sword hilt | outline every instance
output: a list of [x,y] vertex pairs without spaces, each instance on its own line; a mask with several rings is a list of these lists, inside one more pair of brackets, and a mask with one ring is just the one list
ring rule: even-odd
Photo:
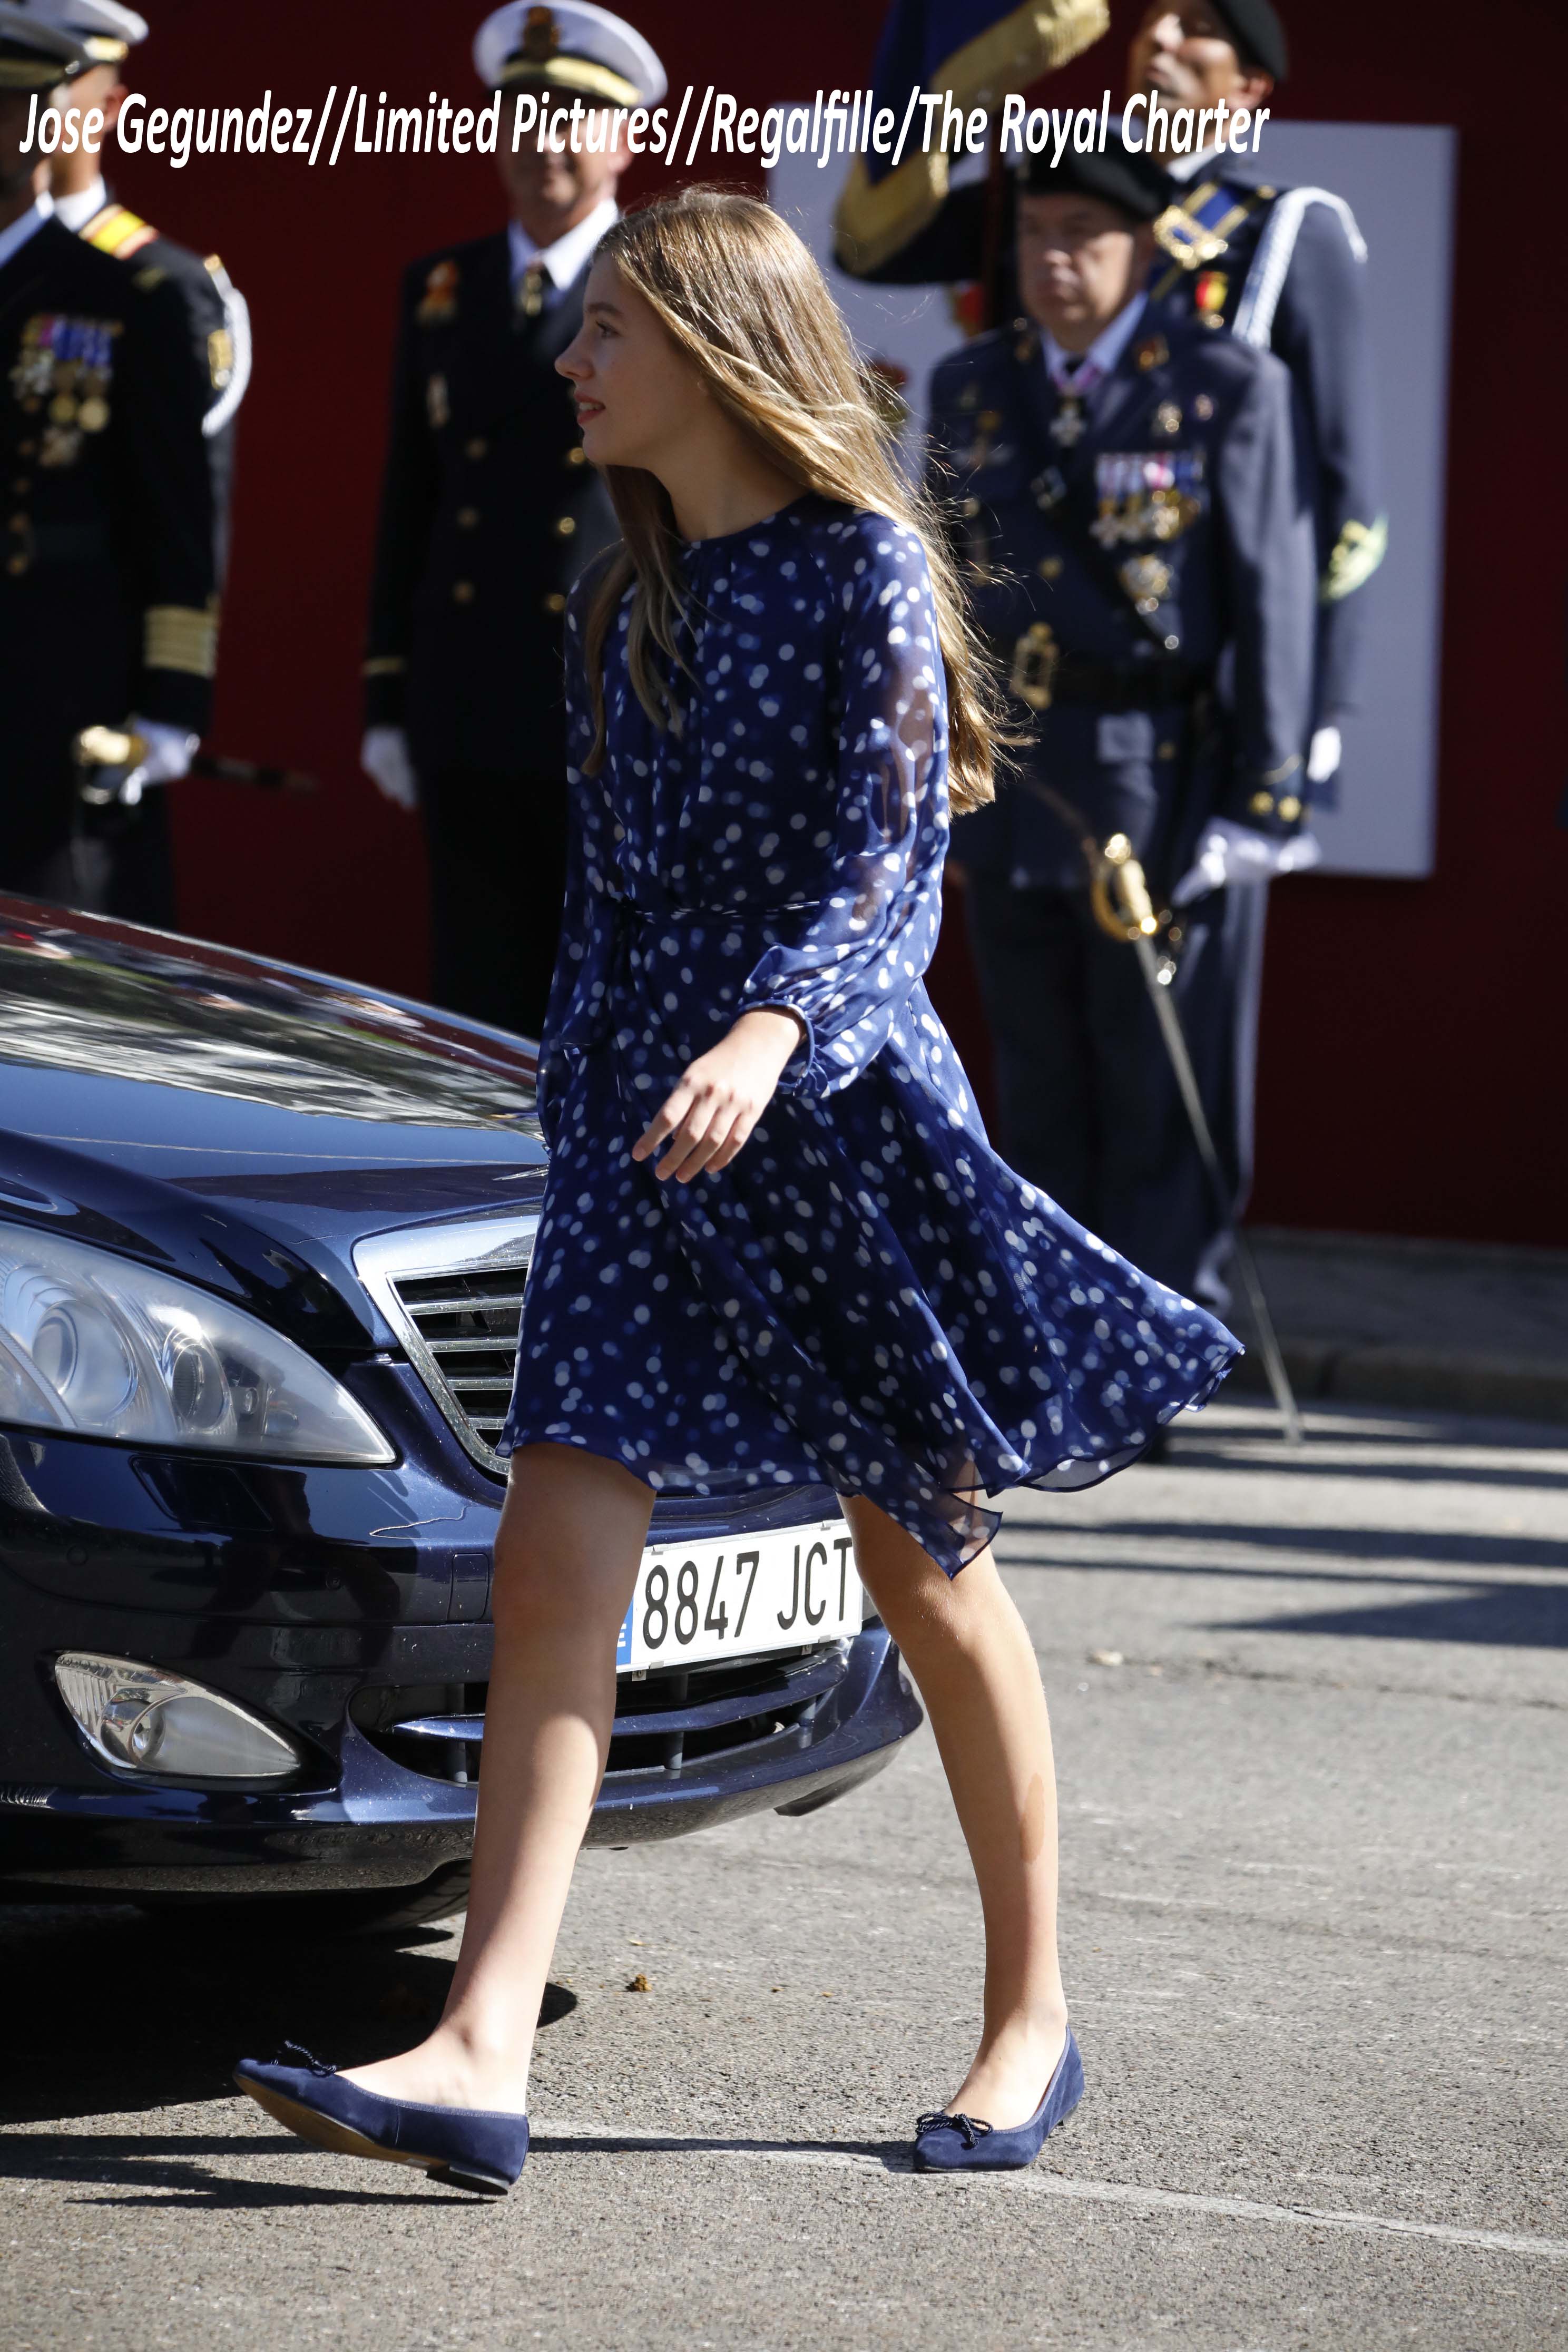
[[[124,778],[144,761],[149,747],[145,738],[132,730],[96,725],[82,730],[72,739],[71,752],[78,777],[78,796],[89,805],[105,806],[116,800]],[[100,780],[106,774],[113,775],[111,784]]]
[[1082,845],[1089,865],[1091,911],[1103,930],[1121,942],[1153,939],[1161,928],[1140,861],[1134,856],[1129,837],[1118,832],[1101,845],[1087,836]]

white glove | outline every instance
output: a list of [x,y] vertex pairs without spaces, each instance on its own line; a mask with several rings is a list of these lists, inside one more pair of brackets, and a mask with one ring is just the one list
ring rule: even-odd
[[1318,729],[1311,737],[1306,770],[1307,781],[1312,783],[1325,782],[1336,773],[1342,762],[1342,748],[1340,730],[1331,724]]
[[401,727],[380,725],[370,728],[362,739],[361,765],[387,800],[408,814],[418,810],[420,797],[418,779],[411,760],[406,733]]
[[1306,833],[1278,840],[1224,818],[1212,819],[1200,842],[1195,862],[1172,893],[1172,905],[1177,908],[1213,889],[1234,884],[1262,882],[1287,873],[1307,870],[1320,862],[1322,851],[1315,839]]
[[187,773],[201,737],[165,722],[154,722],[132,713],[127,722],[127,731],[142,738],[147,748],[142,762],[128,772],[115,793],[120,804],[132,808],[140,803],[145,786],[179,780]]

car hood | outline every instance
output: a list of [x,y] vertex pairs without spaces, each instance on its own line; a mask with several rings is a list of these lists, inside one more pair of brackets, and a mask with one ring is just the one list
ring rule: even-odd
[[534,1110],[535,1049],[524,1041],[394,996],[234,950],[0,896],[0,1221],[46,1225],[167,1267],[237,1299],[319,1349],[390,1339],[353,1271],[353,1244],[366,1234],[424,1221],[526,1206],[540,1192],[545,1158]]

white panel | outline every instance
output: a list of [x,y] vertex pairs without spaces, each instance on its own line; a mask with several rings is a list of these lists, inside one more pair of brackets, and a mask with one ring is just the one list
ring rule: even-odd
[[[1317,819],[1328,872],[1390,877],[1426,876],[1434,865],[1452,222],[1458,134],[1438,127],[1270,123],[1264,135],[1268,164],[1283,184],[1319,184],[1345,197],[1368,245],[1368,298],[1391,542],[1385,562],[1361,594],[1368,599],[1363,707],[1347,725],[1339,807]],[[861,351],[903,366],[917,422],[924,417],[926,383],[934,362],[960,343],[944,289],[866,286],[831,268],[831,215],[840,180],[838,162],[821,171],[810,157],[784,157],[771,176],[771,195],[822,263]]]
[[963,341],[962,331],[955,325],[945,289],[868,285],[844,276],[832,263],[832,214],[843,179],[844,163],[837,157],[824,170],[809,155],[784,156],[769,174],[770,199],[806,243],[823,268],[862,354],[889,360],[909,373],[906,394],[915,413],[914,423],[924,424],[927,380],[935,362]]
[[1283,183],[1331,188],[1350,204],[1367,245],[1369,311],[1390,541],[1385,562],[1361,593],[1369,600],[1361,709],[1346,727],[1339,807],[1316,818],[1327,872],[1390,877],[1426,876],[1434,867],[1453,208],[1458,133],[1447,128],[1270,122],[1263,135],[1269,167]]

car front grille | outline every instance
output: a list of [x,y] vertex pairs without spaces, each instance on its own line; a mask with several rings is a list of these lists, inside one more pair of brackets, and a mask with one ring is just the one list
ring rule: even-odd
[[[605,1779],[656,1772],[670,1775],[762,1744],[805,1746],[819,1709],[847,1672],[849,1643],[841,1640],[803,1651],[621,1678]],[[366,1688],[358,1693],[350,1710],[357,1726],[392,1760],[428,1777],[466,1783],[479,1777],[489,1685],[469,1685]]]
[[494,1450],[510,1396],[526,1275],[539,1223],[537,1209],[413,1229],[361,1242],[354,1251],[356,1269],[399,1336],[415,1368],[466,1451],[487,1470],[502,1476],[505,1465]]
[[510,1273],[477,1272],[411,1277],[394,1282],[395,1292],[472,1431],[488,1442],[500,1433],[511,1389],[523,1292],[521,1277]]

